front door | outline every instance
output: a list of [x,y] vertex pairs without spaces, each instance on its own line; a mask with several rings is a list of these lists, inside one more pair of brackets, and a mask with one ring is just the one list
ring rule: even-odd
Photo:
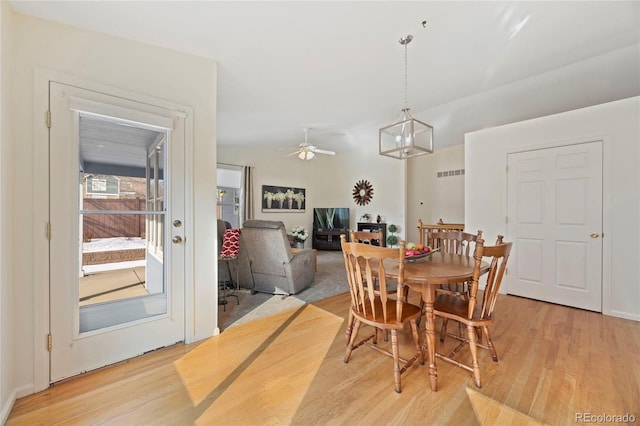
[[510,154],[508,158],[508,233],[515,242],[515,246],[509,268],[508,293],[545,301],[601,312],[602,305],[602,141]]
[[50,381],[53,382],[184,340],[184,241],[184,118],[172,111],[143,102],[57,83],[50,82],[49,90],[51,122],[50,133],[50,343]]

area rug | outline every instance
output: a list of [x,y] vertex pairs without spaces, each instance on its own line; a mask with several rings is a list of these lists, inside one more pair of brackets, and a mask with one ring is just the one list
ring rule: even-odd
[[297,294],[286,297],[261,293],[252,294],[247,290],[240,290],[235,293],[238,297],[227,297],[227,304],[218,307],[219,325],[221,330],[288,310],[348,291],[348,286],[342,253],[341,251],[318,251],[318,269],[315,275],[315,280],[313,284]]

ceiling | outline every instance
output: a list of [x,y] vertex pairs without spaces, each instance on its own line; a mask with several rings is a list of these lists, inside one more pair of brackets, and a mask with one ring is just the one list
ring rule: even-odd
[[378,128],[393,123],[404,104],[404,47],[397,41],[408,33],[415,37],[408,47],[408,103],[414,116],[434,126],[436,148],[463,143],[465,132],[634,96],[640,95],[640,2],[587,1],[521,2],[430,2],[365,1],[345,2],[144,1],[136,2],[96,1],[38,1],[12,0],[16,12],[218,60],[217,143],[223,145],[276,145],[294,148],[304,140],[303,128],[310,128],[309,143],[339,152],[369,144],[377,147]]
[[[141,126],[115,119],[108,119],[88,114],[81,113],[78,126],[79,136],[79,158],[81,170],[85,173],[100,174],[110,174],[122,176],[146,177],[147,160],[152,149],[156,150],[164,161],[164,154],[162,142],[165,136],[164,132],[141,127]],[[159,168],[164,169],[164,162],[160,160]]]

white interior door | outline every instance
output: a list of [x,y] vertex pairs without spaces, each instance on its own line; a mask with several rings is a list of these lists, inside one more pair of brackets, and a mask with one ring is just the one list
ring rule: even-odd
[[515,247],[509,267],[508,293],[545,301],[601,312],[602,305],[602,141],[510,154],[508,158],[508,233],[515,242]]
[[184,119],[173,111],[122,97],[50,82],[50,174],[49,181],[50,203],[50,382],[55,381],[139,355],[147,351],[184,340],[184,246],[186,239],[184,235]]

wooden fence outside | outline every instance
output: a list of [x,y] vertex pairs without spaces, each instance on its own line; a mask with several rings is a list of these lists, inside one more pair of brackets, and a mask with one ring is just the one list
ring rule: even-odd
[[[83,241],[89,241],[93,238],[136,237],[144,238],[146,233],[145,226],[146,214],[83,214]],[[101,199],[85,198],[83,201],[83,210],[92,210],[141,211],[146,208],[144,199],[135,198],[127,199]]]

